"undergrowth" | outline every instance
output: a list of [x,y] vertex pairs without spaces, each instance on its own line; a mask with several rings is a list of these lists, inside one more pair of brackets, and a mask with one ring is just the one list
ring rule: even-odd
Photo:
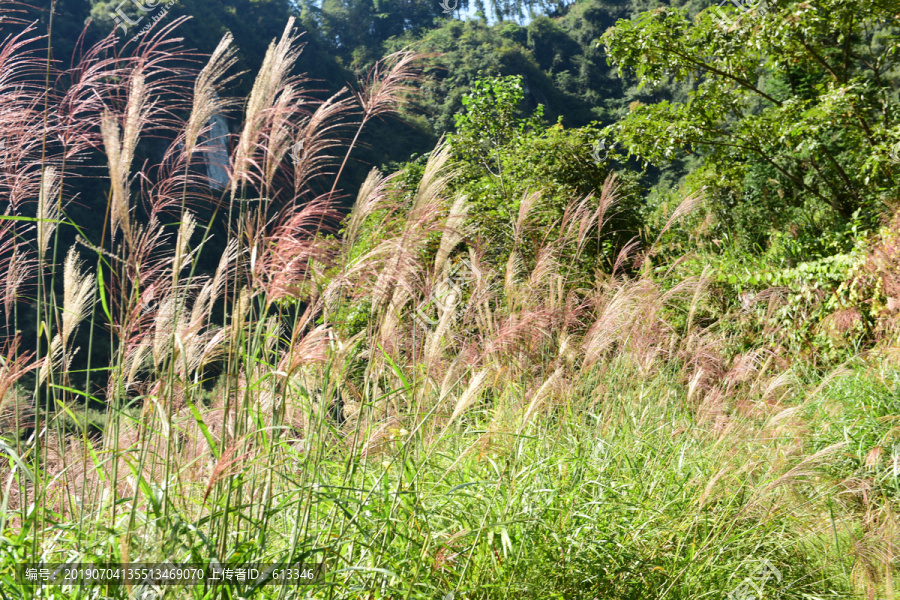
[[[336,184],[360,127],[395,109],[415,91],[417,55],[406,51],[382,61],[356,91],[323,101],[306,94],[308,82],[291,74],[300,52],[292,22],[272,46],[247,101],[221,188],[202,175],[210,118],[239,104],[225,94],[234,52],[228,37],[199,74],[186,67],[166,28],[141,40],[131,56],[111,55],[109,39],[64,74],[45,66],[51,85],[21,86],[39,62],[9,39],[0,53],[0,94],[4,96],[2,190],[10,198],[0,226],[0,297],[10,332],[31,331],[33,340],[10,334],[0,365],[0,452],[0,598],[17,598],[585,598],[735,598],[753,581],[766,598],[895,598],[897,481],[896,371],[885,360],[877,370],[864,360],[826,374],[793,363],[763,344],[748,347],[738,328],[747,314],[723,308],[712,268],[682,279],[654,267],[657,245],[625,245],[611,269],[589,278],[576,266],[589,241],[619,234],[607,226],[621,195],[614,175],[592,196],[573,198],[552,231],[531,213],[537,197],[523,198],[510,233],[509,261],[494,265],[467,226],[467,198],[446,193],[460,165],[439,145],[415,177],[370,174],[348,216],[340,214]],[[301,587],[206,581],[197,586],[95,585],[69,587],[28,582],[29,564],[90,563],[302,564],[315,570]],[[83,176],[103,183],[109,206],[100,237],[66,216],[70,190]],[[151,132],[169,144],[162,164],[134,160]],[[670,212],[660,237],[700,204],[696,194]],[[86,156],[106,157],[105,174],[80,165]],[[97,366],[94,345],[108,347],[109,365]]]

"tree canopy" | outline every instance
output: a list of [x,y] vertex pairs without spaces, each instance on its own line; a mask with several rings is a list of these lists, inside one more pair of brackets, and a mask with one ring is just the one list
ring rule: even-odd
[[[685,99],[638,105],[615,126],[617,138],[636,156],[659,165],[685,151],[701,155],[704,164],[691,178],[714,189],[721,209],[741,231],[757,233],[776,230],[798,219],[799,213],[816,214],[822,222],[850,221],[855,213],[874,220],[885,203],[894,201],[900,188],[888,149],[900,139],[897,98],[900,2],[863,2],[840,0],[821,0],[814,2],[774,2],[765,11],[742,12],[729,8],[724,22],[712,8],[691,19],[682,11],[662,7],[630,21],[622,21],[602,37],[611,59],[621,76],[633,75],[642,87],[655,88],[673,80],[691,84]],[[767,229],[752,225],[754,218],[766,220]]]

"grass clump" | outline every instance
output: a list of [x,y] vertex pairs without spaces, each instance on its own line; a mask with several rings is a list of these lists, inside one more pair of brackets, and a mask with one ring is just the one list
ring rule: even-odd
[[[874,487],[865,473],[838,468],[840,457],[888,439],[894,406],[888,399],[866,414],[856,446],[834,432],[848,428],[835,414],[859,398],[835,390],[872,376],[867,366],[826,378],[780,367],[769,350],[737,344],[708,272],[676,281],[652,268],[654,245],[622,246],[610,269],[588,280],[577,261],[589,240],[615,234],[603,229],[621,194],[613,175],[591,201],[575,197],[550,226],[523,201],[510,234],[510,258],[498,265],[467,228],[467,198],[449,193],[457,163],[444,145],[434,149],[418,178],[370,176],[348,216],[341,214],[330,172],[340,173],[352,150],[334,141],[341,129],[383,114],[413,89],[415,54],[396,55],[375,69],[360,93],[314,102],[291,71],[300,50],[291,24],[272,45],[247,104],[221,190],[200,175],[211,99],[222,95],[221,111],[237,104],[223,95],[231,56],[227,39],[198,77],[175,60],[164,36],[140,46],[134,58],[102,58],[102,47],[85,60],[95,69],[66,89],[1,89],[33,122],[41,122],[40,100],[63,106],[90,87],[95,92],[71,118],[44,124],[47,140],[77,129],[86,137],[74,147],[8,148],[30,166],[19,173],[33,192],[20,201],[58,202],[59,217],[29,217],[12,205],[0,231],[5,263],[34,267],[3,270],[15,327],[28,299],[38,320],[34,345],[11,338],[0,375],[5,409],[31,417],[0,450],[0,592],[3,598],[508,598],[726,598],[769,564],[779,574],[760,585],[766,596],[788,598],[892,597],[896,564],[894,545],[896,497],[887,493],[886,470]],[[155,588],[144,583],[71,587],[29,583],[23,576],[28,563],[167,562],[196,564],[297,563],[316,566],[316,578],[297,588],[235,581]],[[101,237],[63,248],[64,232],[81,231],[64,213],[73,159],[81,153],[106,156],[109,209]],[[162,165],[135,167],[141,138],[162,122],[172,141]],[[74,366],[78,340],[108,337],[109,364]],[[694,195],[672,210],[663,232],[699,205]],[[158,102],[162,90],[179,90],[184,115]],[[28,398],[5,392],[30,382]],[[286,157],[300,139],[304,150],[293,162]],[[878,397],[894,397],[887,375]]]

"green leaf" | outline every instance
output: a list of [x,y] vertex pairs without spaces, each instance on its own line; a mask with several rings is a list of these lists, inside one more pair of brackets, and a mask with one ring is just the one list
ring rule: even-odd
[[217,460],[219,457],[219,453],[217,445],[195,404],[186,396],[186,402],[192,413],[199,428]]
[[8,445],[1,437],[0,440],[0,451],[8,455],[23,473],[30,482],[35,483],[35,479],[34,476],[13,448]]
[[112,316],[108,304],[107,304],[105,283],[102,272],[102,268],[97,268],[97,274],[98,290],[103,310],[109,321],[112,322]]

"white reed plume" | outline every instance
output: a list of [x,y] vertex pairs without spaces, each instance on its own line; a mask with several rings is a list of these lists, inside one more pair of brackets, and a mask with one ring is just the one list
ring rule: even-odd
[[126,241],[130,247],[133,242],[131,232],[129,201],[128,179],[140,131],[152,107],[147,101],[147,95],[144,72],[139,68],[133,73],[125,115],[124,131],[120,129],[119,120],[111,113],[105,110],[101,118],[101,132],[107,156],[112,191],[111,220],[111,235],[113,239],[118,229],[122,229],[126,237]]
[[57,370],[65,366],[66,370],[68,365],[65,359],[65,354],[61,336],[58,334],[53,336],[48,353],[45,357],[39,371],[39,383],[43,385],[47,383],[51,369]]
[[477,400],[490,372],[487,367],[476,374],[471,380],[469,384],[457,401],[452,414],[448,422],[448,426],[459,416],[469,408]]
[[463,228],[469,207],[466,196],[460,195],[456,199],[450,209],[446,222],[445,228],[442,234],[440,245],[435,259],[434,272],[440,273],[445,261],[453,250],[464,238],[464,232]]
[[238,252],[238,241],[232,238],[227,244],[213,278],[203,285],[193,304],[190,321],[193,326],[204,322],[208,316],[213,304],[222,292],[229,265],[233,264]]
[[384,185],[388,180],[377,169],[373,168],[361,186],[349,218],[343,245],[345,253],[352,248],[360,231],[362,224],[385,198]]
[[295,20],[292,16],[288,21],[281,38],[277,44],[273,40],[268,49],[248,99],[244,126],[235,151],[234,172],[232,179],[232,195],[236,194],[238,187],[248,176],[253,163],[252,159],[267,111],[275,104],[279,92],[289,83],[288,72],[296,62],[302,50],[302,46],[293,46],[298,37],[293,33]]
[[235,50],[232,46],[233,39],[231,33],[227,33],[220,41],[206,65],[199,74],[195,84],[192,110],[185,129],[185,152],[189,156],[193,153],[200,135],[206,124],[217,114],[223,111],[228,106],[228,102],[221,99],[217,93],[223,85],[232,80],[236,75],[226,78],[225,74],[237,61]]
[[529,214],[534,207],[541,196],[540,190],[535,192],[526,192],[520,202],[517,218],[513,226],[513,239],[516,246],[521,242],[525,224]]
[[434,331],[428,334],[425,346],[425,363],[430,366],[439,355],[439,351],[441,346],[441,342],[454,320],[457,313],[456,306],[442,307],[443,312],[440,316],[437,326]]
[[265,180],[267,185],[271,186],[284,158],[292,148],[294,144],[293,135],[294,125],[292,121],[298,102],[303,102],[293,85],[285,85],[275,101],[270,112],[272,116],[266,147],[269,154],[265,167]]
[[658,235],[652,247],[648,250],[648,254],[652,253],[664,234],[672,227],[676,221],[694,211],[705,199],[705,188],[701,188],[685,197],[681,203],[675,209],[663,228]]
[[535,393],[524,414],[520,428],[520,432],[525,427],[531,418],[537,411],[546,397],[562,376],[563,368],[559,366],[544,383],[540,387]]
[[157,312],[154,331],[153,346],[153,362],[159,366],[165,356],[164,352],[169,346],[175,325],[175,318],[176,312],[182,312],[176,309],[176,294],[178,294],[178,290],[173,290],[173,292],[161,301]]
[[39,257],[43,258],[48,250],[51,237],[56,228],[60,214],[56,199],[59,189],[60,181],[56,169],[51,166],[43,171],[39,194],[37,221],[37,230]]
[[190,212],[184,212],[177,235],[176,248],[172,272],[173,281],[177,281],[178,276],[182,269],[190,264],[191,255],[189,252],[189,247],[190,239],[196,227],[196,220]]
[[62,321],[62,342],[64,347],[68,349],[71,336],[79,324],[87,315],[92,304],[91,300],[93,295],[93,279],[90,272],[82,273],[81,268],[83,264],[73,246],[68,253],[64,267],[64,295]]
[[420,218],[418,213],[426,207],[436,202],[452,177],[453,173],[445,172],[444,168],[450,157],[451,152],[448,145],[440,143],[431,154],[427,163],[412,206],[410,212],[410,223],[416,222]]

